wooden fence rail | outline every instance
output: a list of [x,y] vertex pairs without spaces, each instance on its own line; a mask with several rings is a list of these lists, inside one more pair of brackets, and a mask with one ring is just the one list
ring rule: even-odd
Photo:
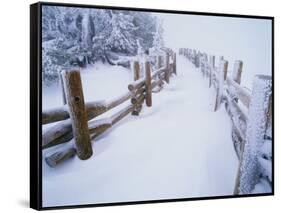
[[272,181],[272,95],[272,83],[271,76],[257,75],[254,77],[252,93],[240,85],[242,76],[243,61],[235,61],[232,73],[229,73],[228,62],[221,55],[218,60],[218,66],[215,66],[215,56],[206,54],[196,50],[187,48],[179,48],[179,54],[184,56],[197,68],[202,72],[203,76],[208,78],[209,82],[209,87],[214,86],[216,90],[216,97],[214,105],[214,111],[217,111],[222,103],[225,103],[225,107],[232,123],[232,137],[234,144],[235,150],[239,159],[239,166],[237,174],[236,183],[234,189],[234,194],[249,194],[255,189],[255,185],[262,181],[271,189]]
[[[164,48],[164,55],[159,55],[149,56],[144,63],[144,76],[141,78],[141,65],[140,61],[133,61],[132,66],[134,77],[134,81],[128,85],[128,92],[108,101],[103,100],[84,103],[82,84],[79,71],[65,71],[61,73],[63,106],[42,111],[42,125],[54,123],[51,127],[47,128],[42,135],[42,149],[46,149],[64,143],[68,144],[44,158],[49,166],[54,167],[68,159],[76,155],[83,160],[90,158],[93,153],[92,144],[93,140],[131,113],[132,115],[137,116],[141,111],[144,101],[147,107],[152,107],[152,93],[161,91],[164,79],[168,83],[172,74],[176,74],[176,54],[170,49]],[[104,119],[98,119],[96,117],[128,101],[130,102],[125,107],[108,118]],[[157,60],[152,63],[156,64],[156,70],[152,70],[151,59]],[[165,64],[163,62],[165,58]]]

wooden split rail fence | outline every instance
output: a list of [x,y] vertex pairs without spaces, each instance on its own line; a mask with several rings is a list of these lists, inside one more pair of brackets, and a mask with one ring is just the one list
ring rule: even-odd
[[[63,106],[42,111],[42,125],[53,123],[51,127],[47,128],[42,135],[42,149],[46,149],[61,144],[66,143],[68,144],[44,158],[49,166],[54,167],[68,159],[76,155],[83,160],[90,158],[93,154],[92,143],[96,138],[114,125],[126,116],[130,114],[138,116],[145,101],[147,107],[152,107],[152,92],[158,92],[162,89],[164,82],[169,83],[171,75],[176,73],[176,53],[166,47],[164,54],[152,57],[148,57],[144,64],[144,77],[141,78],[140,61],[134,61],[132,64],[134,75],[134,82],[128,85],[128,92],[108,101],[95,101],[85,103],[80,72],[76,70],[63,71],[60,76],[62,85]],[[128,105],[108,118],[100,119],[96,117],[122,104],[127,101],[129,101]],[[157,70],[152,70],[151,63],[151,58],[155,58],[154,64],[157,64]]]
[[271,188],[272,186],[272,81],[271,76],[257,75],[254,78],[253,87],[251,92],[240,85],[242,74],[243,62],[239,60],[235,61],[232,72],[230,73],[228,61],[221,56],[218,59],[217,66],[215,62],[216,57],[193,49],[181,48],[178,54],[184,56],[190,61],[202,72],[203,76],[207,78],[209,87],[213,86],[216,91],[216,97],[214,103],[214,111],[218,110],[223,102],[227,112],[230,117],[232,124],[232,137],[237,155],[239,159],[239,165],[234,192],[234,194],[250,194],[261,179]]

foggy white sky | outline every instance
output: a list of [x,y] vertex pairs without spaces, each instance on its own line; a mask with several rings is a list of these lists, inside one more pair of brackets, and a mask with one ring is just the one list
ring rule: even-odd
[[229,68],[232,69],[234,60],[242,60],[244,63],[244,67],[242,77],[242,81],[246,81],[247,85],[252,84],[252,77],[256,74],[264,74],[271,75],[271,21],[267,20],[243,18],[219,17],[210,16],[188,15],[158,13],[157,16],[163,19],[163,25],[165,32],[164,36],[165,40],[165,46],[173,48],[186,47],[198,49],[209,54],[222,55],[229,61]]

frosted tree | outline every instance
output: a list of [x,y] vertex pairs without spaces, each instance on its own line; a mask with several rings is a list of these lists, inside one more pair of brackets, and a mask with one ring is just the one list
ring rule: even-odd
[[[153,38],[156,34],[156,18],[150,14],[141,12],[83,8],[65,7],[43,6],[42,21],[42,34],[43,78],[45,83],[50,82],[57,81],[59,72],[63,69],[68,69],[71,67],[85,67],[89,64],[93,64],[100,60],[114,65],[116,61],[120,61],[119,57],[128,56],[133,56],[137,54],[139,49],[147,50],[153,46]],[[118,63],[118,65],[127,66],[129,63]],[[160,33],[156,38],[160,40]]]
[[87,49],[92,47],[92,40],[95,34],[95,30],[93,21],[90,13],[91,9],[84,9],[87,10],[83,13],[82,24],[82,43],[84,48]]
[[134,32],[136,28],[133,23],[133,17],[128,14],[124,14],[124,12],[116,11],[112,12],[112,20],[111,18],[112,31],[110,36],[107,41],[107,44],[111,50],[115,52],[119,52],[127,54],[134,54],[137,47],[136,37],[134,36]]
[[133,21],[134,25],[138,28],[134,31],[134,36],[138,38],[140,44],[144,50],[147,50],[153,46],[153,37],[157,27],[156,23],[157,21],[156,17],[153,16],[143,12],[134,12],[134,16]]
[[156,32],[154,33],[153,40],[153,47],[155,50],[159,50],[160,48],[164,47],[163,33],[164,33],[163,25],[163,21],[161,21],[163,20],[159,21],[157,25]]

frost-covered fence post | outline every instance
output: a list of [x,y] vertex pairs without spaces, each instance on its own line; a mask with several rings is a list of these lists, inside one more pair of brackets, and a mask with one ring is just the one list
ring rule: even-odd
[[60,84],[62,93],[62,97],[63,105],[67,104],[66,103],[66,99],[64,87],[63,85],[62,72],[60,72],[59,75]]
[[177,74],[176,68],[177,70],[176,63],[176,53],[174,53],[173,66],[173,72],[176,76]]
[[213,72],[215,67],[215,56],[211,55],[210,57],[209,66],[209,89],[211,87],[213,79],[212,80],[213,76]]
[[93,153],[91,143],[90,137],[87,120],[87,113],[85,107],[83,92],[81,79],[80,72],[76,70],[71,71],[64,71],[62,74],[67,103],[69,108],[70,119],[71,119],[73,135],[75,140],[75,146],[77,154],[80,159],[85,160],[91,157]]
[[196,51],[193,49],[192,49],[191,54],[191,60],[192,64],[194,64],[195,67],[195,63]]
[[[241,82],[241,76],[242,72],[243,62],[239,60],[237,60],[236,62],[235,60],[232,76],[233,80],[238,84],[242,83]],[[238,98],[235,98],[235,101],[238,102]]]
[[147,60],[145,63],[145,95],[146,105],[149,107],[153,106],[152,105],[152,85],[150,64]]
[[[255,186],[259,182],[262,171],[259,162],[259,158],[261,158],[261,149],[264,144],[266,131],[268,124],[270,121],[269,117],[270,109],[270,100],[272,93],[272,81],[271,76],[257,75],[254,79],[251,102],[249,109],[249,116],[247,126],[246,138],[246,142],[242,156],[240,166],[237,177],[235,189],[235,193],[242,194],[247,194],[251,193]],[[267,169],[271,171],[271,167]],[[270,180],[273,177],[269,177]]]
[[239,60],[238,60],[236,61],[235,61],[233,70],[232,77],[235,82],[239,84],[241,83],[241,76],[242,72],[243,62]]
[[162,60],[161,55],[158,55],[157,64],[157,68],[160,69],[162,64],[162,61],[161,58]]
[[133,66],[134,80],[135,81],[139,79],[140,77],[140,65],[138,61],[134,61]]
[[188,60],[191,61],[192,57],[192,50],[191,49],[187,49]]
[[168,84],[169,83],[170,71],[170,69],[169,62],[170,64],[169,59],[169,54],[167,51],[166,56],[166,65],[165,76],[165,80]]
[[200,53],[195,53],[195,67],[198,68],[200,67]]
[[209,73],[208,74],[207,64],[208,62],[208,58],[206,53],[203,53],[203,62],[204,70],[203,68],[204,76],[208,77]]
[[206,53],[202,53],[200,57],[200,61],[201,71],[203,75],[204,78],[206,75],[206,78],[208,74],[207,71],[207,64],[208,60],[207,62],[207,57]]
[[228,61],[224,60],[221,60],[219,66],[219,70],[217,78],[218,83],[217,87],[217,91],[215,105],[214,111],[217,111],[222,101],[223,92],[224,86],[224,82],[226,79],[227,75]]

